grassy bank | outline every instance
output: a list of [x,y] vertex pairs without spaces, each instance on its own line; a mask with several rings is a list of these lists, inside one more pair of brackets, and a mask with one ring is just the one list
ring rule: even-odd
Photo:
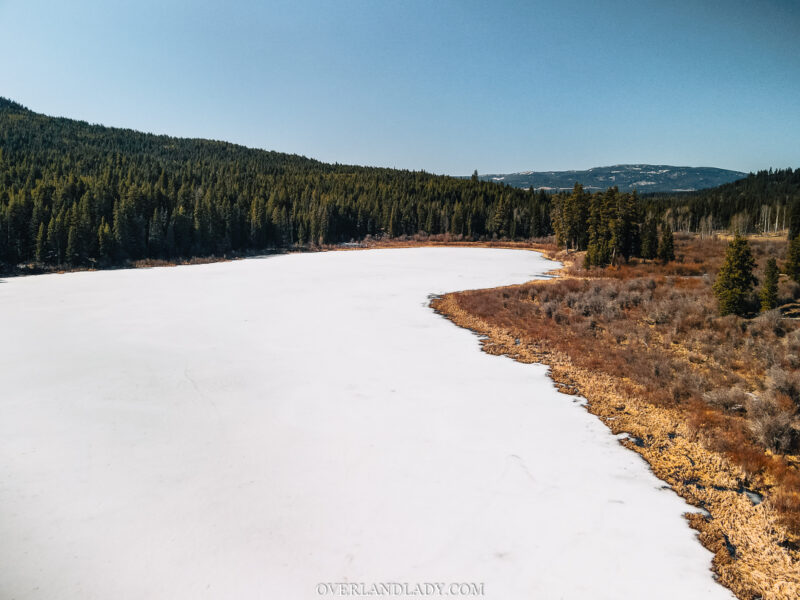
[[[656,474],[692,504],[708,512],[688,518],[705,546],[715,552],[713,567],[720,581],[742,598],[800,598],[800,490],[798,422],[800,399],[800,323],[793,318],[800,287],[783,277],[780,284],[781,309],[750,318],[718,317],[711,286],[725,252],[725,239],[677,238],[677,261],[666,264],[644,261],[603,269],[583,270],[581,254],[560,255],[554,246],[541,246],[549,255],[565,262],[559,278],[502,288],[454,293],[433,301],[434,308],[458,324],[487,336],[482,345],[487,352],[508,355],[523,362],[540,362],[550,365],[553,378],[564,391],[586,396],[590,409],[616,434],[628,434],[623,443],[646,459]],[[776,238],[751,239],[760,271],[769,256],[783,258],[786,242]]]

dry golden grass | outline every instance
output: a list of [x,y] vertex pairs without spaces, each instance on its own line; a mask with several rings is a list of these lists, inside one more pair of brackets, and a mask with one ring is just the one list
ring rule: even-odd
[[[710,287],[724,251],[725,241],[678,238],[679,262],[666,265],[649,262],[586,272],[579,255],[568,256],[561,278],[493,289],[449,294],[432,302],[435,309],[456,323],[486,336],[482,348],[491,354],[504,354],[523,362],[541,362],[550,366],[552,377],[561,390],[586,396],[590,410],[615,433],[629,433],[637,442],[623,442],[646,459],[656,475],[692,504],[706,509],[711,516],[687,515],[704,545],[714,552],[713,567],[720,581],[741,598],[800,599],[800,457],[767,450],[754,435],[752,427],[760,397],[767,397],[797,422],[796,405],[770,388],[792,383],[771,384],[765,374],[771,367],[790,372],[800,346],[797,323],[775,315],[749,320],[716,317]],[[783,241],[752,240],[759,263],[782,252]],[[755,506],[743,489],[761,493],[765,501]],[[551,247],[546,249],[555,258],[560,258]]]

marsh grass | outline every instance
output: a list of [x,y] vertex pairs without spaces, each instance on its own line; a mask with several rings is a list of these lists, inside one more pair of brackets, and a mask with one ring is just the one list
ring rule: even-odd
[[[603,269],[583,269],[581,255],[548,252],[565,263],[561,278],[494,289],[463,292],[446,296],[434,305],[459,324],[489,335],[484,347],[488,352],[509,354],[520,360],[550,363],[556,383],[566,391],[579,392],[589,399],[590,408],[614,430],[621,427],[644,441],[644,448],[632,447],[648,460],[656,473],[692,502],[710,509],[713,517],[700,526],[705,544],[717,553],[714,566],[722,581],[741,597],[794,598],[800,593],[800,429],[800,323],[775,310],[748,318],[718,316],[711,286],[728,244],[725,240],[676,235],[676,263],[641,261]],[[761,271],[768,257],[783,257],[786,242],[772,238],[750,240]],[[761,520],[750,522],[753,507],[746,501],[731,502],[735,490],[745,488],[759,492],[766,500],[759,508]],[[782,277],[779,291],[781,304],[793,303],[798,297],[798,286]],[[672,453],[676,435],[682,440],[684,457]],[[738,557],[726,556],[732,540],[738,548]],[[700,493],[697,481],[705,482]]]

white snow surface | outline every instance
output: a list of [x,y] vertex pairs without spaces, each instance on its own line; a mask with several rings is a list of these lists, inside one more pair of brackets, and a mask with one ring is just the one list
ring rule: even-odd
[[76,273],[8,279],[0,282],[0,365],[0,599],[299,599],[323,597],[317,584],[328,582],[483,582],[485,599],[732,598],[711,576],[710,559],[681,515],[690,508],[653,476],[641,458],[626,449],[572,397],[557,393],[542,365],[526,365],[480,352],[477,337],[432,312],[428,294],[522,282],[553,267],[536,253],[500,249],[424,248],[286,255],[198,266]]

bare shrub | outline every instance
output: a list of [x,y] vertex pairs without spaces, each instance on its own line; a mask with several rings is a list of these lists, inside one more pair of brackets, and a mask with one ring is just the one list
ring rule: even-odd
[[787,395],[795,404],[800,404],[800,373],[787,371],[779,367],[773,367],[768,370],[767,385],[769,390]]
[[760,339],[753,341],[749,337],[745,345],[750,348],[753,355],[755,357],[767,368],[773,367],[775,365],[780,362],[780,349],[773,343]]
[[652,360],[650,361],[652,376],[657,380],[661,379],[662,380],[670,375],[673,369],[671,360],[663,353],[652,353]]
[[650,318],[654,324],[659,325],[669,322],[672,318],[672,314],[669,303],[664,301],[662,301],[655,304],[651,309],[649,314]]
[[608,333],[618,345],[636,335],[623,321],[618,321],[610,324],[607,328]]
[[779,310],[775,309],[763,313],[753,320],[749,329],[752,336],[768,336],[771,334],[777,336],[783,336],[785,333],[782,316]]
[[779,298],[785,301],[797,300],[800,299],[800,284],[791,279],[782,277],[779,282],[778,291]]
[[564,297],[564,302],[568,308],[573,308],[581,301],[582,295],[576,292],[570,292]]
[[705,383],[704,379],[689,368],[684,368],[676,373],[675,377],[670,387],[673,399],[677,401],[685,400],[690,398],[699,396],[702,394]]
[[749,400],[749,394],[740,388],[732,387],[734,388],[717,388],[703,394],[703,398],[705,402],[714,407],[731,412],[743,412]]
[[787,335],[786,338],[787,350],[792,353],[796,354],[800,354],[800,329],[796,329]]
[[631,290],[624,290],[618,295],[617,302],[619,308],[624,310],[640,306],[644,302],[645,296],[641,291]]
[[749,409],[750,415],[749,425],[752,433],[757,442],[771,451],[783,453],[791,452],[797,447],[800,440],[800,432],[794,427],[792,415],[780,409],[774,401],[768,398],[761,397],[756,400],[751,400]]
[[558,312],[560,307],[560,303],[554,299],[549,301],[545,302],[541,305],[541,309],[544,314],[548,318],[552,319]]

